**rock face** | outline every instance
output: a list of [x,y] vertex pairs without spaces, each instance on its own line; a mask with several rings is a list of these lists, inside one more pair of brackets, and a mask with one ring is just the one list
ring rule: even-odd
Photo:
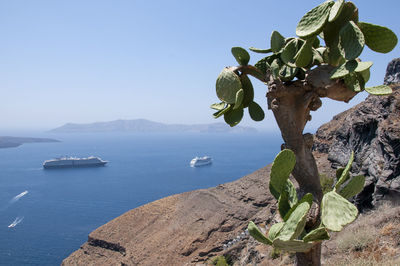
[[394,93],[389,96],[377,96],[369,95],[365,101],[350,109],[334,117],[332,121],[319,128],[316,134],[314,148],[317,152],[328,154],[328,159],[334,167],[344,166],[346,163],[352,150],[355,152],[355,160],[351,171],[355,174],[362,174],[366,176],[366,185],[363,191],[355,199],[357,204],[361,207],[370,207],[383,198],[396,200],[400,198],[400,83],[392,83],[395,82],[400,82],[400,59],[394,59],[388,66],[385,79],[385,83],[390,85],[393,89]]
[[[62,265],[173,265],[196,264],[206,262],[210,257],[227,252],[224,248],[230,242],[230,255],[243,258],[238,254],[248,245],[248,236],[243,233],[247,226],[249,220],[253,220],[257,223],[264,222],[272,219],[276,209],[274,199],[268,192],[268,180],[270,167],[266,167],[236,181],[208,189],[189,192],[167,197],[132,210],[115,219],[90,233],[87,243],[63,261]],[[244,259],[256,264],[260,259],[259,253],[249,252]]]
[[388,64],[384,81],[385,84],[393,84],[400,83],[400,58],[395,58],[397,59],[394,59]]

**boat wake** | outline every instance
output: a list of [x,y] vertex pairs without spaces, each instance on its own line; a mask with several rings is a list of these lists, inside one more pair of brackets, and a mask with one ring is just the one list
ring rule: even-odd
[[16,226],[21,222],[22,222],[24,218],[23,216],[21,217],[17,217],[9,226],[8,224],[8,228],[12,228]]
[[29,193],[27,190],[19,194],[12,199],[11,199],[10,203],[14,203],[24,196]]

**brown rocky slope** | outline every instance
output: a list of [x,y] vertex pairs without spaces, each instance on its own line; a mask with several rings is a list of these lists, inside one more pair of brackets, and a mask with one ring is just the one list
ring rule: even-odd
[[[87,243],[63,261],[63,265],[175,265],[194,264],[206,261],[210,258],[222,252],[225,244],[241,235],[247,238],[243,233],[247,226],[249,220],[260,222],[268,220],[275,211],[275,202],[270,194],[266,193],[268,189],[266,176],[269,176],[270,167],[266,167],[236,181],[208,189],[193,191],[167,197],[132,210],[90,233]],[[237,243],[235,248],[241,247],[241,243]]]

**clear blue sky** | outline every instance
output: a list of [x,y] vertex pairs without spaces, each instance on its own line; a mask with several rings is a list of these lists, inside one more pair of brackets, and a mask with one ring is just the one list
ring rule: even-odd
[[[215,92],[215,80],[223,67],[236,64],[229,50],[233,46],[268,48],[270,33],[276,29],[287,37],[295,35],[295,28],[302,15],[322,1],[238,1],[234,0],[170,1],[73,0],[55,1],[1,0],[0,8],[0,130],[13,129],[50,129],[68,122],[83,123],[121,119],[145,118],[166,123],[206,123],[215,122],[209,105],[218,101]],[[400,36],[400,1],[390,0],[381,2],[356,0],[356,4],[360,10],[360,20],[386,26]],[[400,44],[390,54],[376,54],[366,48],[361,58],[365,61],[373,61],[372,76],[368,85],[373,86],[382,83],[387,63],[393,58],[400,56]],[[362,93],[348,105],[326,100],[323,107],[314,114],[310,128],[315,128],[322,123],[330,120],[333,115],[364,99],[366,94]],[[269,110],[265,121],[257,123],[250,121],[247,115],[241,124],[264,128],[277,128]],[[255,80],[256,99],[266,111],[265,98],[266,87]],[[261,56],[254,54],[250,63],[255,63]]]

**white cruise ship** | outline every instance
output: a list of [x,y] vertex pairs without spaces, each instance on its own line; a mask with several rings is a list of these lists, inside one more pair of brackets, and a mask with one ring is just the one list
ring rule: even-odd
[[207,156],[203,156],[205,157],[195,157],[195,158],[191,160],[190,165],[192,167],[202,166],[211,164],[212,162],[212,161],[211,157]]
[[45,169],[52,168],[63,168],[84,167],[104,166],[107,162],[98,157],[91,156],[87,158],[66,157],[53,159],[44,161],[43,166]]

